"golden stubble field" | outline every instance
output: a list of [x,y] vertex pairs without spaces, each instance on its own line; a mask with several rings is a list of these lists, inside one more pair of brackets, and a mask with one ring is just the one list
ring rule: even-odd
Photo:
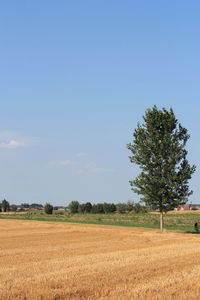
[[162,233],[150,230],[105,226],[85,225],[44,222],[11,220],[0,220],[0,299],[121,299],[200,299],[200,235],[190,235],[166,232]]

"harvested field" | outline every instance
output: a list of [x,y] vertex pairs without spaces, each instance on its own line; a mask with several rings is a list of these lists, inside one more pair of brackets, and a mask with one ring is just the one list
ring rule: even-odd
[[200,291],[200,235],[167,232],[161,233],[154,230],[150,230],[105,226],[72,224],[15,220],[0,220],[0,299],[135,299],[199,299]]

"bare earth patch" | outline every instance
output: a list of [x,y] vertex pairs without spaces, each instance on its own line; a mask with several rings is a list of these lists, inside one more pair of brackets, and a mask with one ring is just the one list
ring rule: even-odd
[[0,299],[126,299],[199,299],[200,291],[200,235],[190,235],[167,232],[161,233],[157,231],[107,226],[66,224],[60,223],[12,220],[0,220]]

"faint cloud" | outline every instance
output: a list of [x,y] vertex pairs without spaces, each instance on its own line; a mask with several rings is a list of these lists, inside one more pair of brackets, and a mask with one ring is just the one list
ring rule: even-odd
[[49,165],[54,166],[70,166],[76,164],[69,160],[63,160],[61,161],[53,161],[49,163]]
[[77,172],[77,173],[81,175],[82,174],[91,174],[106,173],[110,173],[116,171],[112,168],[102,167],[97,166],[95,163],[92,163],[88,164],[84,167],[78,169]]
[[58,165],[63,166],[68,166],[72,164],[73,163],[69,160],[66,160],[58,162]]
[[75,155],[78,157],[82,157],[87,156],[87,153],[84,152],[80,152]]
[[0,131],[0,139],[4,140],[8,140],[16,138],[16,137],[20,135],[16,132],[14,131]]
[[[77,173],[75,174],[84,175],[93,175],[103,173],[111,173],[115,172],[115,169],[106,167],[99,166],[94,162],[92,162],[84,163],[79,160],[76,161],[67,159],[67,160],[50,161],[48,164],[53,167],[70,167],[71,170],[75,170],[73,171]],[[88,154],[84,152],[80,152],[76,154],[77,157],[81,157],[86,155]]]
[[1,148],[6,149],[11,149],[23,147],[27,146],[24,142],[20,142],[15,140],[12,140],[8,142],[0,142],[0,148],[3,149]]
[[109,173],[115,172],[115,170],[113,168],[103,167],[98,166],[96,163],[92,162],[85,164],[83,164],[79,162],[68,160],[62,160],[58,161],[53,161],[49,162],[49,165],[53,167],[69,167],[73,168],[76,173],[82,175],[90,174]]
[[77,171],[78,172],[76,173],[80,175],[85,174],[85,170],[83,169],[78,169]]
[[97,173],[103,173],[101,172],[106,173],[114,172],[114,169],[112,168],[107,168],[99,167],[95,167],[92,171],[92,172]]
[[23,136],[19,133],[14,131],[0,131],[0,149],[13,149],[20,148],[37,144],[39,141],[39,139],[37,138],[28,138]]

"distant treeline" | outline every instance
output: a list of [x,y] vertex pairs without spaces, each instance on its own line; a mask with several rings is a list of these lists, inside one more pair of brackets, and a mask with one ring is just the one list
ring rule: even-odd
[[26,203],[22,203],[19,205],[14,204],[10,204],[5,198],[4,201],[3,199],[1,203],[0,201],[0,210],[1,212],[14,211],[24,211],[30,209],[42,209],[44,208],[42,204],[33,203],[31,204]]
[[116,212],[120,213],[133,212],[137,213],[142,212],[146,212],[148,211],[147,207],[140,205],[142,204],[131,202],[133,201],[129,201],[126,203],[120,203],[116,204],[112,203],[101,203],[93,204],[93,205],[89,202],[87,202],[83,204],[81,204],[77,201],[73,201],[69,204],[68,208],[72,214],[79,213],[94,213],[99,214],[114,213]]
[[77,201],[72,201],[67,207],[61,206],[54,206],[54,208],[51,204],[47,203],[43,206],[42,204],[34,203],[30,204],[26,203],[22,203],[19,205],[12,204],[12,206],[5,198],[0,204],[0,211],[4,212],[11,211],[15,212],[16,211],[26,211],[34,209],[40,210],[44,210],[45,213],[50,214],[57,210],[68,211],[73,214],[80,213],[92,213],[96,214],[117,213],[136,212],[134,213],[147,212],[150,210],[148,208],[144,206],[139,203],[135,203],[131,201],[129,201],[126,203],[117,203],[119,204],[111,203],[105,203],[107,202],[94,204],[88,202],[81,204]]

